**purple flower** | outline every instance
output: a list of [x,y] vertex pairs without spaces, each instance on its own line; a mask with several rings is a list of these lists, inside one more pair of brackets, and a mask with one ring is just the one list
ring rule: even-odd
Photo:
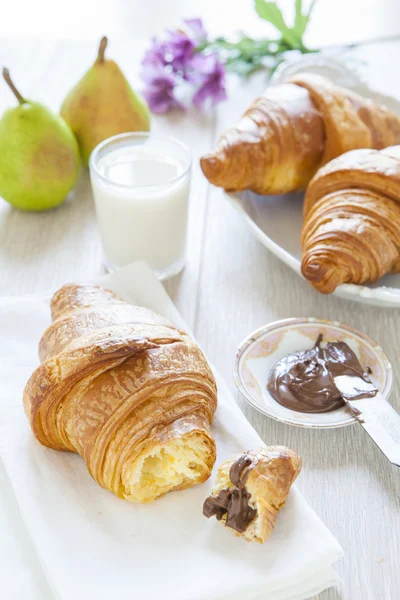
[[192,69],[193,67],[191,81],[201,84],[193,96],[193,102],[196,107],[200,107],[209,100],[213,105],[226,99],[225,72],[224,65],[220,62],[217,54],[214,53],[206,55],[197,54],[192,61]]
[[177,31],[173,32],[170,32],[170,37],[165,43],[167,61],[175,71],[185,70],[187,64],[193,56],[195,47],[195,42],[191,39],[182,31]]
[[205,29],[201,18],[192,18],[190,19],[185,19],[184,22],[187,27],[195,40],[200,41],[205,41],[207,38],[207,33]]
[[156,37],[152,37],[152,45],[146,52],[142,61],[142,65],[145,66],[149,65],[152,66],[164,66],[167,64],[166,55],[166,47],[165,42],[160,42]]
[[207,34],[200,18],[184,20],[185,27],[181,30],[167,31],[162,39],[153,38],[151,47],[147,51],[143,59],[141,77],[145,84],[144,95],[149,104],[151,111],[157,113],[164,113],[174,108],[185,109],[184,104],[177,98],[186,96],[186,89],[191,86],[196,89],[192,99],[195,106],[200,106],[209,101],[214,104],[226,98],[225,81],[225,70],[216,53],[202,55],[201,44],[207,41]]
[[147,64],[142,71],[141,76],[146,85],[143,91],[143,95],[148,103],[150,108],[153,113],[165,113],[174,108],[180,109],[184,109],[182,103],[178,101],[174,94],[176,80],[173,74],[168,72],[162,65],[154,65]]

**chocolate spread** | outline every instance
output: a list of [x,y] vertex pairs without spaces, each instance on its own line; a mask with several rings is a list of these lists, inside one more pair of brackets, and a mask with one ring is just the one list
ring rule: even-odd
[[205,501],[203,507],[203,514],[208,518],[215,516],[219,521],[226,515],[225,525],[241,533],[245,531],[252,520],[256,517],[257,511],[248,504],[251,496],[246,490],[245,483],[249,474],[255,463],[255,458],[248,453],[243,453],[232,465],[230,469],[229,477],[234,488],[225,489],[221,490],[217,496],[209,496]]
[[312,349],[296,352],[287,356],[279,361],[273,368],[269,376],[267,387],[269,392],[277,402],[292,410],[309,413],[319,413],[331,411],[342,407],[345,403],[334,382],[334,377],[342,375],[358,376],[368,383],[370,370],[362,367],[356,355],[346,343],[342,341],[328,343],[325,347],[321,347],[322,337],[321,333]]

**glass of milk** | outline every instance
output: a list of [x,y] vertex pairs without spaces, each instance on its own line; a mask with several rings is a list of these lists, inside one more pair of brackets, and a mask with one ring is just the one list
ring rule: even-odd
[[126,133],[109,138],[96,147],[90,158],[90,175],[99,227],[108,268],[115,269],[137,260],[146,260],[161,280],[177,275],[184,267],[191,165],[191,156],[188,148],[174,138],[148,133]]

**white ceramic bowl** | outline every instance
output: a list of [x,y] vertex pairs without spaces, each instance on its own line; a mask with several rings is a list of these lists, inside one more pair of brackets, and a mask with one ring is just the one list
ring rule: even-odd
[[388,397],[392,384],[392,368],[389,360],[379,345],[367,336],[351,327],[336,322],[306,318],[292,318],[271,323],[255,331],[243,341],[238,350],[234,366],[234,377],[236,385],[247,401],[262,413],[276,420],[292,425],[313,428],[335,428],[349,425],[357,421],[346,406],[334,411],[316,414],[296,412],[283,406],[273,399],[266,387],[270,371],[277,361],[293,352],[312,348],[319,334],[322,333],[324,342],[344,341],[351,347],[364,367],[370,367],[372,371],[371,378],[384,397]]

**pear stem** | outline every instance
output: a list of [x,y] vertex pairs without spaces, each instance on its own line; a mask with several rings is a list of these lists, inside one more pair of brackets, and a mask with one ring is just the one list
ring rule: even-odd
[[105,59],[105,52],[108,42],[107,36],[103,36],[100,42],[98,53],[97,60],[96,62],[101,63],[103,63]]
[[25,98],[22,96],[15,86],[11,78],[9,70],[7,68],[3,68],[3,77],[6,82],[16,97],[19,103],[21,104],[26,102]]

